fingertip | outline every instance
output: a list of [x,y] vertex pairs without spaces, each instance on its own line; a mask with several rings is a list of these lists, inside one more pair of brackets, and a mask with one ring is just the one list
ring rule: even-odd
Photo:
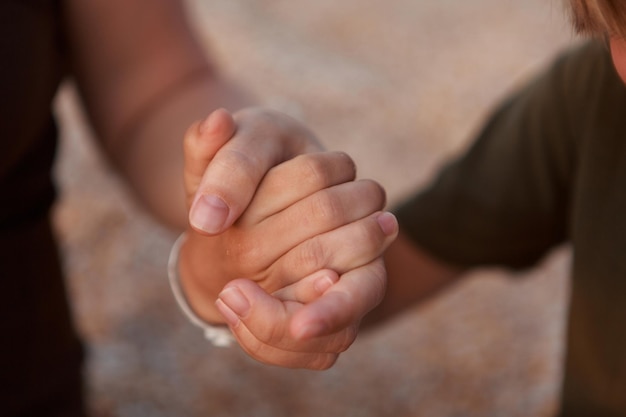
[[328,269],[319,271],[316,275],[315,280],[313,286],[318,295],[322,295],[330,288],[339,280],[339,275],[335,271]]
[[396,216],[389,212],[383,212],[377,215],[376,219],[381,229],[386,236],[392,236],[397,234],[399,229],[399,225]]
[[234,131],[235,122],[230,112],[223,108],[218,108],[209,114],[205,120],[201,122],[198,128],[198,132],[202,135],[211,135],[227,133],[232,134]]

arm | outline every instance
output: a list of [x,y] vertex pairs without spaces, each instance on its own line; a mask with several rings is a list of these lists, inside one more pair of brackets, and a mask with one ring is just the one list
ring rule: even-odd
[[[223,131],[213,135],[213,152],[226,144],[202,179],[200,194],[222,201],[227,213],[223,223],[207,233],[219,233],[232,224],[245,209],[262,177],[270,168],[299,154],[321,150],[321,146],[313,135],[286,116],[256,108],[248,108],[251,99],[236,86],[226,80],[210,63],[186,21],[182,2],[177,0],[68,0],[65,12],[72,70],[89,117],[105,152],[133,188],[141,201],[162,221],[181,230],[187,228],[189,216],[182,179],[183,167],[183,136],[190,128],[199,129],[209,121],[204,119],[215,109],[225,107],[237,111],[233,117],[244,126],[251,126],[233,137],[232,126],[222,126]],[[197,208],[194,204],[190,220],[200,231],[205,225],[193,218]],[[224,210],[210,212],[210,217],[221,217]]]
[[453,284],[460,278],[464,270],[441,262],[431,256],[412,242],[406,235],[400,233],[397,238],[390,246],[384,255],[388,281],[386,294],[381,303],[363,319],[363,325],[368,326],[377,324],[406,309],[427,299]]
[[[385,194],[375,182],[365,180],[355,181],[354,163],[347,155],[335,152],[323,153],[318,152],[293,158],[270,169],[264,176],[245,212],[225,232],[215,235],[191,228],[180,254],[179,273],[187,298],[194,312],[208,322],[227,322],[243,349],[262,362],[289,367],[324,369],[332,365],[336,359],[354,340],[360,318],[379,302],[385,288],[385,273],[380,255],[397,234],[397,222],[392,214],[378,212],[385,204]],[[197,202],[212,175],[211,171],[227,147],[217,150],[215,145],[236,131],[229,144],[239,141],[239,135],[247,136],[247,130],[260,131],[272,138],[294,135],[301,127],[291,119],[274,113],[265,113],[265,117],[235,121],[222,109],[209,116],[204,129],[190,128],[185,139],[186,180],[188,203]],[[259,163],[251,159],[245,167],[257,168]],[[238,165],[217,165],[220,170]],[[241,187],[230,191],[241,195]],[[270,149],[276,141],[269,141]]]
[[[579,164],[577,153],[584,144],[579,142],[582,122],[590,120],[586,105],[598,91],[603,78],[589,74],[598,74],[607,69],[612,81],[615,77],[605,48],[598,44],[590,44],[557,60],[549,70],[509,97],[495,110],[468,151],[444,168],[429,187],[414,195],[397,209],[397,214],[402,220],[404,231],[386,252],[385,258],[388,274],[388,292],[383,302],[367,319],[366,323],[375,323],[435,293],[457,280],[464,270],[451,265],[463,265],[467,267],[494,266],[518,269],[532,266],[550,250],[568,238],[571,195]],[[408,237],[410,233],[450,263],[443,263],[416,245]]]
[[[232,284],[243,292],[256,314],[237,316],[237,322],[229,321],[242,346],[255,358],[273,364],[319,369],[331,366],[339,353],[355,339],[357,321],[380,300],[385,278],[379,254],[397,234],[396,220],[374,214],[385,203],[379,188],[371,182],[353,182],[354,165],[343,158],[350,178],[331,179],[322,165],[303,163],[308,174],[319,180],[311,195],[322,193],[290,213],[291,227],[277,234],[283,222],[275,221],[275,227],[256,227],[272,216],[271,204],[264,203],[246,213],[229,233],[220,235],[240,218],[268,170],[300,154],[321,150],[313,135],[286,116],[257,109],[242,110],[230,121],[220,110],[201,123],[193,123],[219,106],[238,107],[247,101],[238,90],[219,77],[206,60],[187,26],[178,0],[95,0],[87,2],[69,0],[66,15],[72,65],[80,93],[103,148],[146,205],[160,218],[182,229],[189,225],[186,204],[190,206],[190,235],[180,253],[180,272],[192,306],[206,319],[223,320],[212,305],[225,282],[244,275],[256,279]],[[303,276],[326,267],[344,273],[341,280],[316,301],[337,306],[319,313],[305,305],[317,297],[305,298],[307,283],[317,281]],[[298,240],[285,242],[261,256],[256,268],[244,269],[223,254],[236,253],[256,235],[256,245],[268,236],[274,240],[295,235]],[[320,222],[311,221],[304,235],[291,234],[303,224],[299,211],[328,213],[344,204],[349,209],[341,216],[328,216]],[[189,136],[208,140],[186,142],[187,151],[195,155],[187,161],[185,175],[186,194],[180,177],[183,171],[182,136],[186,130]],[[283,196],[284,185],[296,191],[300,185],[283,181],[291,174],[276,175],[277,186],[269,187],[268,196]],[[356,251],[342,250],[356,238],[370,243],[357,247]],[[348,182],[348,188],[333,193],[324,189]],[[283,203],[285,207],[309,196],[301,195]],[[281,262],[275,256],[295,244]],[[351,194],[368,205],[350,204]],[[250,261],[260,253],[243,251]],[[266,274],[269,264],[280,274]],[[332,259],[334,253],[346,253],[344,257]],[[365,209],[365,212],[351,212],[350,208]],[[215,279],[214,270],[225,272]],[[302,286],[293,282],[302,278]],[[265,291],[276,292],[272,298]],[[347,302],[350,308],[339,308]],[[226,297],[219,298],[228,306]]]
[[71,68],[88,115],[103,149],[151,211],[164,221],[181,229],[187,225],[181,174],[183,165],[181,140],[184,132],[195,120],[201,119],[218,107],[228,106],[237,109],[250,102],[245,94],[229,83],[214,69],[188,27],[181,2],[174,0],[93,0],[89,1],[69,0],[66,4],[65,14]]

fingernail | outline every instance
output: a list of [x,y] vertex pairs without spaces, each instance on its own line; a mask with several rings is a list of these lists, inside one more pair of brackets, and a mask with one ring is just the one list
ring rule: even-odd
[[229,209],[225,202],[220,198],[214,195],[201,195],[193,204],[190,215],[190,221],[192,226],[208,233],[213,234],[220,232],[229,215]]
[[219,294],[218,300],[220,300],[235,314],[240,318],[246,317],[250,310],[250,303],[240,290],[236,287],[232,286],[225,289]]
[[202,134],[206,133],[210,133],[213,128],[213,120],[215,117],[216,111],[213,111],[212,113],[208,115],[206,119],[202,121],[199,127],[199,133]]
[[382,230],[384,234],[388,236],[393,234],[397,231],[398,227],[398,223],[396,217],[392,213],[388,212],[383,212],[377,217],[377,221]]
[[325,275],[322,277],[317,279],[314,285],[315,290],[320,294],[322,294],[336,283],[327,275]]
[[223,317],[228,325],[232,327],[236,327],[240,320],[238,316],[221,300],[217,299],[215,303],[216,307]]

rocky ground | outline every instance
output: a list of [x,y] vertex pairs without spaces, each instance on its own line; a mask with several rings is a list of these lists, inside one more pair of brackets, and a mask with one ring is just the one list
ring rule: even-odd
[[[480,271],[436,300],[413,310],[382,328],[362,335],[332,370],[324,372],[283,370],[258,364],[237,349],[211,348],[177,310],[166,283],[165,263],[174,236],[146,216],[95,153],[70,89],[64,89],[56,104],[63,123],[63,146],[57,172],[63,190],[57,216],[78,324],[89,345],[90,402],[96,416],[144,417],[209,415],[230,417],[355,416],[551,416],[555,409],[561,367],[563,326],[567,292],[567,250],[559,251],[534,272],[510,276],[500,271]],[[211,54],[228,74],[255,93],[260,102],[287,112],[311,125],[329,148],[347,151],[357,160],[361,176],[375,178],[388,189],[391,204],[427,180],[444,160],[464,147],[496,101],[548,62],[557,50],[575,41],[557,1],[459,0],[314,0],[191,0],[190,13]]]

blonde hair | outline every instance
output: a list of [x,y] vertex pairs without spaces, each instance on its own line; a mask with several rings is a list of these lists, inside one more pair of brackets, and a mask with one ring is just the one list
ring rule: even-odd
[[617,36],[626,39],[626,1],[622,0],[567,0],[570,7],[571,16],[574,27],[577,32],[587,35],[596,36]]

